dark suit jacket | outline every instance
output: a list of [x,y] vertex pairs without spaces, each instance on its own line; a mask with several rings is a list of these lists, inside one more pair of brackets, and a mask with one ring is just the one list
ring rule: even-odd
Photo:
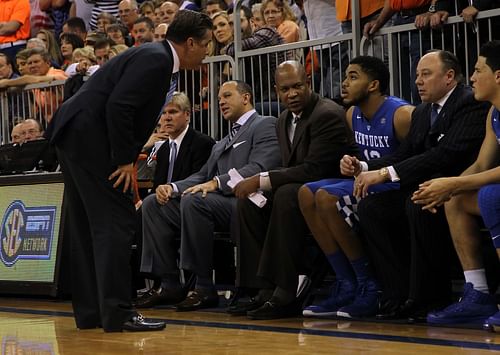
[[413,112],[410,130],[406,138],[394,153],[382,158],[368,161],[369,170],[378,169],[385,166],[393,165],[401,180],[400,182],[402,187],[414,188],[417,184],[432,178],[446,176],[453,176],[458,175],[474,161],[480,148],[485,132],[485,120],[490,104],[476,101],[473,97],[472,91],[469,87],[459,84],[452,93],[441,110],[434,125],[430,128],[431,104],[427,103],[420,104]]
[[244,178],[254,175],[262,171],[267,171],[276,167],[279,165],[279,147],[276,135],[276,118],[263,116],[254,113],[238,131],[230,142],[227,135],[213,146],[210,156],[207,161],[199,171],[185,179],[174,182],[180,192],[194,185],[208,181],[217,176],[220,182],[220,188],[223,194],[228,195],[232,195],[232,189],[226,184],[230,180],[228,172],[231,168],[235,168]]
[[[172,181],[183,179],[198,171],[208,159],[212,148],[215,142],[212,138],[189,127],[178,151],[177,156],[172,175]],[[170,146],[167,140],[158,150],[156,157],[157,164],[153,181],[153,191],[158,185],[167,183],[170,153]]]
[[313,92],[310,102],[305,108],[297,124],[292,145],[288,137],[288,128],[292,120],[292,113],[286,109],[280,116],[277,127],[277,134],[281,151],[282,169],[270,171],[269,175],[273,191],[284,184],[293,183],[304,183],[330,177],[340,177],[340,160],[344,154],[357,155],[358,149],[353,139],[353,135],[349,131],[345,121],[345,112],[339,105],[328,99],[322,98]]
[[63,104],[55,114],[48,130],[49,138],[66,152],[67,156],[95,174],[105,176],[115,170],[116,166],[134,162],[149,136],[154,129],[169,88],[173,65],[172,51],[167,41],[132,48],[112,59],[92,75],[77,93]]

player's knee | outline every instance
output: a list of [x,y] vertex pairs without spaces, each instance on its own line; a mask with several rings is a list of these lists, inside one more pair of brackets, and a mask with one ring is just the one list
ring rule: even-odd
[[300,187],[298,194],[299,205],[302,212],[305,213],[311,211],[315,206],[314,195],[307,185],[304,185]]

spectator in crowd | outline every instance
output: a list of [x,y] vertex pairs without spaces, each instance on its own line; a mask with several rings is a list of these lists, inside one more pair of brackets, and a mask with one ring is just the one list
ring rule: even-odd
[[81,18],[75,17],[69,19],[64,23],[63,28],[63,34],[66,33],[71,33],[76,35],[81,38],[82,41],[85,42],[87,34],[86,26],[84,22]]
[[18,71],[20,75],[24,75],[28,74],[27,62],[29,51],[28,49],[25,49],[18,52],[17,51],[16,58],[16,66]]
[[34,119],[30,118],[28,118],[21,123],[22,125],[22,135],[24,139],[24,142],[27,142],[36,140],[43,139],[43,135],[44,131],[42,126],[40,122]]
[[[448,303],[451,295],[451,282],[449,272],[451,251],[447,224],[442,211],[435,215],[422,210],[411,201],[411,194],[419,184],[433,177],[456,175],[471,163],[477,154],[485,131],[484,126],[488,105],[474,100],[471,90],[462,84],[462,75],[459,61],[452,53],[440,50],[425,54],[418,63],[416,83],[423,103],[416,107],[412,115],[412,123],[407,138],[393,154],[377,159],[373,159],[362,165],[357,159],[351,158],[349,169],[345,168],[342,173],[357,176],[354,195],[364,197],[358,204],[358,213],[361,227],[366,240],[366,246],[382,284],[382,303],[379,319],[410,319],[414,321],[425,320],[427,312]],[[401,189],[366,195],[370,186],[388,181],[399,182]]]
[[127,27],[128,31],[131,33],[135,22],[138,18],[138,8],[136,0],[121,0],[118,7],[119,9],[119,16],[121,21],[123,25]]
[[26,44],[26,40],[30,37],[30,5],[29,0],[4,0],[1,4],[2,10],[0,16],[0,52],[10,57],[12,61],[14,60],[17,52],[25,48]]
[[[227,309],[230,314],[246,315],[252,319],[270,319],[287,317],[297,315],[302,309],[297,296],[299,273],[303,269],[304,253],[303,245],[308,229],[299,207],[298,196],[299,189],[304,183],[329,177],[340,176],[338,162],[344,154],[356,154],[357,150],[352,135],[348,134],[344,111],[339,105],[312,92],[304,67],[297,61],[286,61],[278,66],[276,73],[276,90],[282,103],[288,108],[281,113],[277,126],[277,132],[281,155],[281,168],[263,172],[246,178],[237,184],[233,191],[239,199],[238,205],[239,231],[237,243],[238,248],[237,287],[260,289],[258,296],[249,303],[238,302]],[[263,208],[259,208],[246,198],[257,190],[270,191],[267,204]]]
[[91,30],[97,30],[97,19],[99,15],[103,12],[109,13],[116,18],[120,17],[119,16],[119,12],[118,5],[121,0],[93,0],[94,4],[92,11],[92,15],[90,23]]
[[109,52],[109,60],[130,48],[125,45],[121,44],[117,44],[112,46]]
[[262,3],[258,3],[253,5],[251,9],[252,11],[252,15],[253,15],[250,20],[253,30],[254,31],[264,26],[265,22],[262,13]]
[[290,43],[300,41],[300,34],[299,27],[295,22],[296,19],[286,0],[263,0],[261,9],[264,20],[267,25],[275,28],[284,40],[285,43]]
[[94,6],[94,3],[89,3],[88,0],[69,0],[70,3],[69,18],[76,17],[82,18],[86,26],[86,29],[89,30],[91,29],[90,25],[92,14],[92,10]]
[[139,12],[141,17],[146,17],[150,18],[154,23],[155,19],[154,8],[154,4],[152,1],[146,0],[148,1],[144,1],[139,7]]
[[160,23],[155,27],[154,34],[154,41],[157,42],[164,40],[166,36],[167,28],[168,30],[168,25],[164,23]]
[[207,0],[205,8],[205,11],[209,17],[213,16],[216,13],[223,11],[227,11],[227,7],[226,3],[222,0]]
[[6,80],[13,79],[14,79],[20,76],[14,72],[14,70],[11,59],[6,54],[2,53],[0,53],[0,80],[8,79]]
[[24,143],[24,138],[23,123],[21,122],[19,123],[17,123],[13,128],[11,132],[11,143],[16,144],[20,144]]
[[[299,201],[301,210],[312,233],[325,255],[336,276],[335,283],[328,298],[319,304],[306,307],[303,312],[303,316],[340,316],[361,317],[375,315],[378,309],[378,295],[380,287],[372,269],[362,243],[353,227],[357,227],[356,207],[359,200],[353,195],[355,179],[327,179],[305,184],[299,191]],[[390,78],[389,70],[382,60],[374,57],[361,56],[353,59],[346,70],[345,79],[342,84],[342,96],[344,105],[350,106],[346,114],[347,123],[354,136],[363,160],[378,158],[394,152],[406,136],[410,126],[413,107],[403,100],[392,96],[386,96]],[[399,183],[387,183],[373,186],[370,193],[399,189]]]
[[180,10],[186,9],[187,10],[195,11],[199,12],[200,10],[200,9],[194,2],[186,0],[170,0],[173,2],[177,4]]
[[62,61],[61,69],[65,70],[70,63],[71,65],[72,61],[73,51],[78,48],[84,48],[84,43],[80,37],[75,34],[71,33],[63,33],[60,38],[61,43],[60,47],[63,58],[63,63]]
[[106,32],[108,36],[115,44],[119,44],[128,45],[128,39],[129,35],[128,31],[123,25],[119,24],[114,24],[107,26]]
[[212,55],[217,55],[221,54],[221,49],[225,46],[233,41],[233,27],[229,15],[225,12],[219,12],[211,17],[213,22],[214,27],[213,34],[212,51],[213,51]]
[[85,42],[85,46],[89,46],[93,47],[98,40],[107,38],[107,36],[105,33],[101,32],[97,32],[91,31],[92,32],[88,32]]
[[135,45],[137,46],[141,45],[145,43],[152,42],[154,38],[154,23],[150,18],[146,17],[140,17],[134,23],[132,32],[134,39]]
[[[253,33],[252,28],[250,22],[250,20],[253,15],[250,9],[242,4],[240,11],[240,26],[242,34],[242,39],[248,38]],[[234,19],[233,8],[226,12],[228,13],[230,20],[230,22],[233,26],[234,22]]]
[[106,39],[99,40],[94,46],[94,51],[96,59],[98,65],[102,67],[103,65],[109,61],[111,48],[114,44],[110,39],[104,38]]
[[174,2],[170,1],[166,1],[160,6],[160,10],[159,14],[161,19],[160,23],[170,24],[178,11],[179,11],[179,6]]
[[[212,250],[214,229],[225,231],[229,230],[235,215],[236,200],[227,184],[230,179],[228,172],[233,168],[246,177],[277,166],[279,162],[279,152],[275,130],[275,119],[258,115],[253,109],[251,89],[244,82],[228,81],[221,86],[218,96],[220,109],[225,119],[232,123],[231,133],[215,144],[206,164],[196,173],[185,179],[162,185],[156,191],[156,196],[150,196],[145,199],[142,206],[143,218],[143,240],[144,251],[141,263],[141,271],[151,273],[161,278],[161,288],[155,293],[145,298],[142,303],[146,308],[158,304],[173,304],[183,301],[176,306],[177,311],[187,311],[217,306],[219,300],[211,278],[213,266]],[[172,244],[175,237],[181,234],[181,245],[180,268],[192,271],[197,277],[194,292],[184,300],[187,291],[182,288],[179,279],[179,269],[176,262],[176,249]]]
[[97,17],[97,26],[96,30],[99,32],[107,33],[107,28],[109,25],[117,23],[117,21],[116,17],[111,14],[106,12],[101,12]]
[[477,216],[481,216],[491,235],[492,241],[500,258],[499,187],[500,174],[498,164],[500,137],[500,41],[491,41],[482,46],[471,80],[475,99],[492,103],[486,122],[486,133],[477,159],[458,177],[439,178],[424,182],[414,194],[412,198],[415,203],[423,205],[423,209],[435,213],[444,204],[451,235],[463,269],[466,282],[462,296],[459,301],[440,311],[429,313],[426,318],[429,324],[454,324],[484,322],[488,329],[500,325],[500,315],[495,297],[490,295],[482,256],[481,237]]
[[45,47],[51,56],[52,61],[58,65],[62,65],[63,61],[62,55],[58,44],[54,34],[50,31],[43,29],[36,34],[36,38],[38,38],[45,43]]
[[[282,62],[287,58],[283,52],[276,55],[262,55],[258,57],[251,58],[245,58],[245,81],[253,88],[256,105],[255,106],[258,113],[267,114],[277,117],[279,113],[279,107],[277,101],[276,91],[274,90],[275,80],[274,74],[268,77],[268,73],[274,73],[278,62]],[[269,26],[264,26],[257,29],[248,37],[242,39],[241,45],[242,50],[249,50],[278,45],[284,43],[282,38],[274,28]],[[223,49],[223,53],[234,56],[234,42],[232,41]],[[248,16],[251,14],[246,7],[241,6]],[[253,20],[250,16],[249,21]]]
[[99,67],[94,53],[94,49],[89,46],[81,48],[77,48],[73,53],[73,63],[68,66],[65,72],[69,77],[79,74],[85,76],[89,76],[93,74]]
[[37,48],[48,49],[46,48],[46,44],[42,39],[35,37],[28,39],[26,46],[26,49],[30,49]]

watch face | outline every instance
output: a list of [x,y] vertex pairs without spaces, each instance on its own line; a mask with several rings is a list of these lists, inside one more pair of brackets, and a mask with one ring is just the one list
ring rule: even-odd
[[428,10],[428,12],[435,13],[436,11],[435,5],[433,4],[431,4]]

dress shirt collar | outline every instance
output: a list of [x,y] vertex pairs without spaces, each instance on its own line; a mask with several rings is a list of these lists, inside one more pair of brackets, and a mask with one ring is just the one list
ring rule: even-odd
[[434,103],[439,105],[439,107],[437,109],[438,114],[439,114],[441,110],[444,106],[446,102],[449,98],[454,90],[458,85],[456,85],[445,94],[441,99]]
[[173,68],[172,73],[176,73],[179,72],[180,68],[180,61],[177,53],[174,47],[171,43],[171,42],[167,40],[167,42],[169,45],[172,51],[173,55]]
[[169,138],[169,144],[172,144],[170,143],[175,142],[177,146],[177,149],[180,149],[181,144],[186,134],[188,129],[189,129],[189,124],[182,133],[173,140]]
[[252,109],[241,116],[235,123],[239,123],[242,127],[255,112],[256,114],[256,110],[254,109]]

